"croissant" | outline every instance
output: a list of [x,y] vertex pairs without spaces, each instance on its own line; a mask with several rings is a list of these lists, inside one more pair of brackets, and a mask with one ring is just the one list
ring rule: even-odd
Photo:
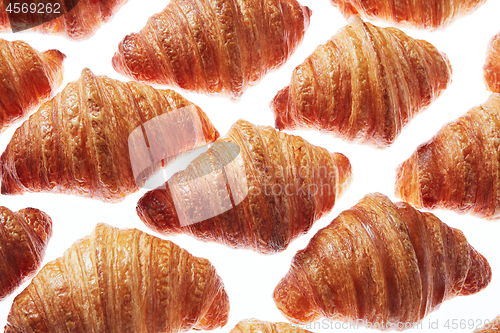
[[46,213],[34,208],[27,208],[14,212],[5,207],[1,206],[0,209],[0,301],[9,295],[37,270],[41,265],[45,252],[47,246],[52,234],[52,222],[50,217]]
[[221,94],[237,100],[249,86],[254,85],[270,71],[283,65],[301,41],[308,26],[311,13],[308,7],[301,6],[296,0],[270,0],[258,1],[254,0],[240,1],[233,0],[217,1],[200,0],[196,1],[176,0],[170,2],[164,10],[150,18],[145,28],[141,32],[125,36],[111,62],[116,71],[137,81],[174,86],[187,90],[207,94]]
[[423,213],[404,203],[393,203],[384,195],[377,193],[366,196],[352,208],[343,212],[328,226],[318,231],[305,249],[298,252],[293,259],[290,270],[274,290],[274,298],[277,306],[284,316],[294,322],[302,323],[315,321],[322,316],[335,320],[352,321],[370,328],[387,329],[404,329],[419,321],[432,311],[437,309],[442,302],[456,296],[474,294],[487,286],[491,279],[491,269],[486,259],[469,244],[461,231],[447,226],[431,213]]
[[491,322],[486,325],[482,328],[474,331],[474,333],[496,333],[500,332],[500,316],[496,318]]
[[135,229],[121,230],[99,223],[92,234],[76,242],[59,258],[45,265],[25,290],[15,298],[7,320],[5,333],[38,332],[71,332],[75,333],[102,332],[132,333],[139,332],[178,332],[192,330],[211,330],[225,325],[228,319],[229,303],[222,281],[212,264],[206,259],[198,258],[171,242],[154,237]]
[[500,33],[499,33],[493,37],[488,46],[486,62],[484,66],[484,72],[487,89],[493,92],[500,93]]
[[500,204],[497,198],[500,185],[500,181],[497,176],[500,171],[500,167],[498,155],[500,151],[500,143],[497,139],[500,135],[500,94],[492,94],[486,102],[479,106],[473,108],[463,116],[445,126],[429,141],[419,146],[409,159],[404,162],[398,167],[395,190],[396,196],[418,208],[434,209],[439,208],[444,208],[456,211],[460,213],[470,213],[479,217],[489,219],[496,219],[500,217]]
[[410,120],[435,100],[451,81],[451,67],[447,57],[426,41],[413,39],[396,28],[380,28],[364,22],[357,16],[352,16],[347,26],[343,28],[325,44],[320,46],[300,65],[294,70],[290,85],[279,92],[270,104],[275,116],[277,129],[311,128],[320,130],[349,141],[364,143],[381,148],[391,145]]
[[42,103],[51,98],[62,83],[63,79],[63,62],[65,58],[64,54],[57,50],[49,50],[41,53],[34,49],[28,44],[22,41],[7,41],[0,38],[0,131],[4,129],[17,120],[25,116]]
[[185,233],[204,241],[213,241],[235,248],[250,249],[263,254],[272,254],[286,249],[291,241],[309,230],[313,223],[332,209],[337,199],[349,186],[351,179],[351,166],[349,160],[340,153],[330,153],[325,149],[311,145],[300,137],[278,132],[270,127],[257,126],[239,119],[231,128],[226,137],[218,139],[207,152],[199,156],[183,171],[177,173],[168,180],[165,186],[146,193],[139,201],[137,207],[138,214],[146,225],[157,232],[167,235]]
[[373,20],[381,20],[393,25],[421,29],[435,29],[446,26],[461,17],[472,13],[486,2],[486,0],[421,0],[417,1],[397,0],[331,0],[333,5],[338,8],[343,15],[348,19],[351,15],[360,14],[363,18]]
[[17,130],[0,159],[1,194],[18,194],[26,192],[49,192],[74,194],[109,201],[116,201],[139,189],[147,178],[184,151],[214,141],[219,134],[201,110],[172,90],[156,90],[146,85],[134,82],[125,83],[102,76],[95,76],[89,69],[84,69],[79,80],[69,84],[52,100],[44,104]]
[[[79,40],[86,39],[95,34],[102,24],[110,20],[113,16],[128,0],[74,0],[52,1],[33,0],[29,1],[16,1],[20,9],[19,13],[15,13],[15,9],[13,6],[16,2],[9,0],[0,0],[0,31],[6,31],[10,30],[16,32],[28,29],[32,31],[48,34],[53,34],[60,35],[73,40]],[[8,5],[11,5],[10,12],[7,12]],[[26,11],[20,7],[26,5]]]
[[291,325],[290,323],[275,323],[257,320],[255,319],[248,319],[239,322],[231,331],[230,333],[312,333],[312,332],[302,329],[295,325]]

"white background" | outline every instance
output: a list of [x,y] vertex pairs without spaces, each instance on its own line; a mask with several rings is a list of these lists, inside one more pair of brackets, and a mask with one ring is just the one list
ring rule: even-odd
[[[273,289],[288,270],[291,259],[297,250],[304,248],[317,230],[325,226],[343,210],[350,208],[367,193],[378,191],[395,200],[394,191],[395,169],[403,161],[408,158],[417,146],[430,138],[446,123],[464,114],[468,109],[485,101],[489,95],[483,84],[482,71],[487,43],[492,36],[500,30],[500,0],[491,0],[474,13],[457,21],[446,29],[435,32],[405,30],[410,36],[428,40],[449,56],[453,69],[453,83],[429,109],[414,119],[390,148],[383,150],[346,143],[331,136],[310,131],[294,131],[312,143],[346,155],[352,163],[354,180],[350,189],[338,202],[330,214],[316,223],[310,232],[292,243],[286,251],[272,256],[264,256],[245,250],[233,250],[217,244],[200,242],[185,236],[170,237],[173,241],[195,255],[208,258],[217,269],[225,284],[231,303],[229,322],[220,332],[229,332],[239,320],[252,317],[272,321],[286,321],[275,306],[272,297]],[[302,44],[286,65],[264,78],[259,85],[248,90],[237,103],[220,97],[210,97],[182,92],[184,96],[199,105],[207,114],[223,136],[232,123],[241,118],[262,125],[274,125],[274,119],[268,105],[278,90],[288,85],[293,69],[305,59],[318,45],[326,42],[346,21],[327,0],[300,0],[312,10],[311,24]],[[47,194],[27,194],[20,196],[0,196],[0,204],[16,210],[29,206],[41,209],[52,217],[54,226],[53,237],[48,246],[45,263],[58,257],[76,240],[90,233],[97,222],[105,222],[116,227],[134,227],[150,233],[137,216],[135,210],[137,200],[144,194],[143,190],[116,204],[107,204],[94,200],[71,196]],[[95,73],[123,80],[127,80],[112,69],[111,60],[119,42],[126,34],[138,31],[144,26],[148,17],[164,8],[169,1],[149,0],[131,0],[115,16],[113,20],[101,28],[93,38],[82,42],[69,41],[61,37],[27,33],[14,34],[2,33],[0,37],[10,40],[23,39],[39,50],[57,48],[67,55],[63,87],[69,82],[77,80],[83,68],[88,67]],[[474,324],[500,315],[500,264],[499,223],[485,221],[469,216],[460,216],[453,212],[437,211],[436,215],[444,222],[463,231],[472,245],[485,255],[493,268],[493,279],[488,288],[476,295],[456,298],[444,303],[439,310],[428,316],[416,331],[421,332],[447,331],[445,324],[453,320],[467,326],[458,331],[471,332],[468,320],[477,320]],[[14,296],[24,288],[26,284],[13,295],[0,303],[0,326],[4,327]],[[0,151],[4,150],[18,124],[0,134]],[[343,331],[329,326],[322,323],[309,330],[316,332]],[[428,329],[431,322],[433,329]]]

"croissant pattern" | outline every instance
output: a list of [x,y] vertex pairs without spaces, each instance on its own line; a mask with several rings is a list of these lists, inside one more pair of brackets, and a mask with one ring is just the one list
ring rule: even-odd
[[382,329],[407,328],[409,324],[418,322],[443,302],[456,296],[474,294],[487,286],[491,279],[491,269],[485,258],[468,243],[461,231],[449,227],[431,213],[423,213],[404,203],[392,203],[386,196],[375,193],[366,196],[352,208],[343,212],[328,226],[318,231],[305,249],[298,252],[293,259],[290,270],[275,289],[274,298],[277,306],[284,316],[294,322],[303,323],[315,321],[322,316],[336,320],[360,322]]
[[310,10],[302,6],[295,0],[266,0],[262,1],[250,0],[245,1],[229,0],[176,0],[170,2],[162,12],[151,17],[141,32],[125,36],[111,62],[116,71],[137,81],[174,86],[187,90],[207,94],[220,94],[236,99],[250,86],[254,85],[270,71],[283,65],[300,43],[309,24]]
[[[16,2],[21,5],[28,4],[28,10],[24,15],[22,11],[14,15],[15,11],[12,7],[10,15],[6,10],[6,3],[11,5],[15,2],[8,0],[0,0],[0,31],[7,31],[12,30],[15,32],[27,29],[46,34],[53,34],[60,35],[73,40],[80,40],[89,38],[95,34],[101,25],[108,22],[127,0],[75,0],[45,1],[37,0]],[[33,2],[36,6],[36,14],[29,8]],[[55,18],[47,22],[49,18]]]
[[500,93],[500,33],[499,33],[493,37],[488,46],[486,62],[484,66],[484,72],[486,85],[488,90],[496,93]]
[[417,1],[397,0],[331,0],[333,5],[338,8],[343,15],[348,19],[351,15],[360,14],[363,18],[373,20],[381,20],[393,25],[421,29],[429,29],[433,30],[438,28],[447,26],[455,20],[461,17],[471,13],[484,4],[487,0],[421,0]]
[[41,265],[45,252],[47,246],[52,234],[52,222],[50,217],[46,213],[34,208],[27,208],[14,212],[3,206],[0,206],[0,301],[9,295],[37,270]]
[[57,50],[49,50],[42,53],[34,49],[28,44],[22,41],[7,41],[0,38],[0,130],[2,130],[17,120],[25,116],[42,103],[51,98],[62,83],[63,79],[63,62],[65,58],[64,54]]
[[307,232],[314,222],[332,209],[338,197],[346,190],[351,180],[351,164],[343,154],[329,152],[325,149],[311,145],[300,137],[279,132],[270,127],[257,126],[239,119],[231,128],[226,137],[218,139],[209,151],[199,156],[183,171],[177,173],[167,181],[165,186],[146,193],[138,202],[137,212],[146,225],[156,231],[167,235],[185,233],[204,241],[214,241],[235,248],[247,248],[266,255],[284,250],[292,240]]
[[1,194],[18,194],[28,192],[48,192],[74,194],[109,201],[116,201],[139,189],[147,178],[184,151],[212,142],[218,137],[218,133],[201,109],[171,90],[156,90],[146,85],[134,82],[125,83],[102,76],[97,76],[85,68],[79,80],[68,84],[55,98],[44,104],[17,131],[0,158]]
[[42,332],[46,333],[68,331],[75,333],[100,332],[118,333],[152,332],[178,332],[192,330],[211,330],[225,325],[228,318],[229,304],[223,283],[212,264],[206,259],[195,257],[171,242],[154,237],[135,229],[121,230],[99,223],[92,234],[76,242],[59,258],[45,265],[24,291],[16,297],[8,317],[5,333]]
[[486,102],[479,106],[473,108],[462,117],[446,125],[429,141],[419,146],[409,159],[404,162],[398,167],[395,190],[396,196],[418,208],[434,209],[443,208],[456,211],[460,213],[469,213],[485,219],[495,219],[499,218],[500,205],[498,199],[498,193],[500,186],[500,182],[497,175],[500,171],[499,157],[500,145],[497,139],[500,135],[500,94],[492,94]]
[[290,85],[279,92],[271,103],[278,129],[288,129],[311,128],[326,132],[349,141],[364,143],[381,148],[391,145],[410,120],[434,101],[451,81],[451,67],[447,57],[428,42],[411,38],[396,28],[380,28],[364,22],[357,16],[352,16],[347,26],[343,28],[325,44],[320,46],[300,65],[294,70]]
[[289,323],[275,323],[257,320],[255,319],[248,319],[239,322],[231,331],[230,333],[311,333],[311,332],[300,328],[296,326]]

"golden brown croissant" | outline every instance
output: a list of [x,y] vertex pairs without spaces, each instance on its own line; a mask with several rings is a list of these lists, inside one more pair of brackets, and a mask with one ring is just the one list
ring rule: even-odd
[[487,89],[493,92],[500,93],[500,33],[499,33],[493,37],[488,46],[486,62],[484,66],[484,72]]
[[448,25],[455,20],[473,12],[486,2],[486,0],[420,0],[416,1],[398,0],[331,0],[334,6],[337,7],[346,18],[350,17],[351,15],[358,14],[366,19],[375,20],[381,20],[394,25],[422,29],[434,29]]
[[[110,20],[113,16],[128,0],[60,0],[62,1],[30,0],[15,1],[9,0],[0,0],[0,31],[12,30],[15,32],[27,29],[46,34],[54,34],[61,35],[67,38],[75,40],[87,39],[96,33],[102,24]],[[15,14],[14,3],[19,4],[20,13]],[[11,5],[10,12],[6,10],[9,4]],[[21,8],[26,5],[26,10]]]
[[500,316],[496,318],[491,322],[486,325],[482,328],[474,331],[474,333],[496,333],[500,332]]
[[8,317],[5,333],[36,332],[71,332],[76,333],[99,332],[136,333],[178,332],[192,330],[211,330],[226,325],[230,305],[222,281],[212,264],[206,259],[195,257],[174,243],[151,236],[135,229],[121,230],[99,223],[93,233],[75,243],[59,258],[45,265],[24,291],[16,297]]
[[42,103],[51,98],[62,83],[63,79],[63,62],[65,58],[64,54],[57,50],[49,50],[42,53],[39,52],[23,41],[7,41],[0,38],[0,131],[20,118],[25,116]]
[[363,323],[370,328],[377,327],[382,329],[397,328],[408,328],[408,324],[415,323],[440,306],[443,301],[461,295],[468,295],[478,292],[487,286],[491,279],[491,269],[485,258],[468,243],[461,231],[449,227],[432,214],[419,212],[406,203],[393,203],[383,195],[375,193],[366,196],[354,207],[341,213],[331,224],[317,233],[306,248],[295,255],[290,270],[275,289],[274,298],[279,310],[290,320],[301,323],[312,322],[323,316],[330,319]]
[[429,141],[419,146],[409,159],[404,162],[398,167],[395,190],[396,196],[418,208],[434,209],[439,208],[444,208],[456,211],[460,213],[470,213],[482,218],[495,219],[500,217],[500,200],[499,195],[500,181],[497,175],[500,171],[500,162],[499,158],[500,146],[500,94],[492,94],[486,102],[479,106],[473,108],[463,116],[445,126]]
[[348,25],[340,30],[324,45],[319,46],[305,61],[294,70],[290,85],[279,92],[270,104],[275,114],[277,129],[313,128],[350,141],[365,143],[382,148],[390,145],[414,116],[424,109],[439,96],[451,81],[451,67],[447,57],[428,42],[411,38],[396,28],[380,28],[364,22],[357,16],[352,16]]
[[47,246],[52,234],[52,222],[50,217],[40,210],[33,208],[27,208],[14,212],[5,207],[1,206],[0,209],[0,301],[9,295],[37,270],[41,265],[45,252]]
[[325,149],[311,145],[300,137],[279,132],[270,127],[258,126],[239,119],[231,128],[226,137],[218,139],[209,151],[199,156],[183,171],[177,173],[162,187],[147,193],[138,201],[137,212],[146,225],[156,231],[167,235],[185,233],[204,241],[215,241],[234,248],[246,248],[265,254],[271,254],[284,250],[293,239],[308,231],[314,222],[332,209],[337,199],[349,186],[351,178],[351,164],[343,154],[329,152]]
[[25,192],[43,192],[68,193],[110,201],[116,201],[137,190],[151,174],[183,152],[213,141],[218,137],[218,133],[201,109],[171,90],[157,90],[137,82],[124,83],[104,76],[95,76],[89,69],[84,69],[79,80],[68,84],[61,93],[45,104],[18,129],[0,159],[1,194],[17,194]]
[[309,24],[310,10],[302,6],[295,0],[266,0],[262,1],[250,0],[245,1],[227,0],[210,1],[206,0],[189,1],[185,0],[175,0],[170,2],[164,10],[150,18],[146,26],[140,33],[128,35],[120,44],[112,62],[116,71],[136,80],[150,83],[165,84],[205,94],[221,94],[236,99],[250,86],[254,85],[270,71],[284,64],[300,43]]
[[248,319],[239,322],[231,331],[230,333],[310,333],[312,332],[300,328],[295,325],[288,323],[278,322],[280,323],[275,323],[257,320],[255,319]]

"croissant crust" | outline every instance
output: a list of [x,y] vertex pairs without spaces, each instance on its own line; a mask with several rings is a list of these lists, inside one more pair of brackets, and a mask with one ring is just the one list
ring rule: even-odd
[[144,28],[140,32],[125,36],[111,62],[116,71],[138,81],[176,86],[186,90],[207,94],[220,94],[236,99],[250,86],[254,85],[270,71],[283,65],[300,43],[309,24],[310,10],[294,0],[243,0],[172,0],[162,12],[151,17]]
[[271,103],[278,129],[289,129],[310,128],[320,130],[349,141],[364,143],[381,148],[391,145],[414,116],[429,106],[451,82],[452,69],[446,55],[440,52],[428,42],[411,38],[396,28],[381,28],[364,22],[357,16],[352,16],[347,26],[338,31],[326,44],[320,46],[300,65],[293,72],[290,85],[279,92]]
[[14,212],[5,207],[1,206],[0,209],[0,301],[9,295],[37,270],[41,265],[45,252],[47,246],[52,234],[52,222],[50,217],[40,210],[33,208],[27,208]]
[[146,179],[183,152],[215,140],[219,135],[202,110],[172,90],[157,90],[143,84],[132,82],[125,83],[102,76],[97,76],[85,68],[79,80],[68,84],[56,97],[44,104],[17,130],[0,159],[1,194],[18,194],[28,192],[49,192],[74,194],[109,201],[116,201],[137,190],[143,185]]
[[317,233],[306,248],[295,255],[290,270],[275,289],[274,298],[278,308],[291,321],[301,323],[313,322],[323,316],[335,320],[360,322],[383,329],[404,329],[409,324],[418,322],[432,311],[438,308],[443,301],[461,295],[469,295],[484,289],[491,281],[491,269],[485,258],[468,243],[461,231],[449,227],[432,214],[419,212],[406,203],[393,203],[386,197],[378,193],[368,195],[352,208],[343,212],[328,226]]
[[302,329],[295,325],[288,323],[278,322],[280,323],[275,323],[257,320],[258,319],[248,319],[239,322],[231,331],[230,333],[312,333],[312,332]]
[[484,68],[484,72],[486,85],[488,90],[496,93],[500,93],[500,33],[499,33],[493,37],[488,46],[486,61]]
[[500,316],[496,318],[491,322],[486,325],[482,328],[474,331],[474,333],[496,333],[500,332]]
[[99,223],[93,233],[75,243],[59,258],[47,264],[20,295],[16,297],[8,317],[5,333],[36,332],[56,333],[70,331],[74,333],[101,332],[118,333],[152,332],[180,332],[192,330],[210,330],[224,326],[228,320],[229,303],[222,281],[209,260],[195,257],[171,242],[154,237],[135,229],[121,230]]
[[469,213],[482,218],[491,219],[499,219],[500,203],[500,140],[500,94],[492,94],[485,103],[468,111],[465,115],[443,127],[431,140],[419,146],[409,159],[404,162],[398,167],[396,182],[396,196],[418,208],[434,209],[439,208],[444,208],[456,211],[460,213]]
[[308,231],[315,221],[331,210],[339,196],[346,190],[351,180],[351,164],[343,154],[329,152],[325,149],[311,145],[300,137],[279,132],[270,127],[258,126],[239,119],[231,128],[226,137],[218,139],[209,151],[199,156],[185,170],[175,174],[164,186],[145,194],[138,202],[137,212],[146,225],[156,231],[167,235],[185,233],[204,241],[215,241],[234,248],[244,248],[267,254],[283,251],[293,239]]

